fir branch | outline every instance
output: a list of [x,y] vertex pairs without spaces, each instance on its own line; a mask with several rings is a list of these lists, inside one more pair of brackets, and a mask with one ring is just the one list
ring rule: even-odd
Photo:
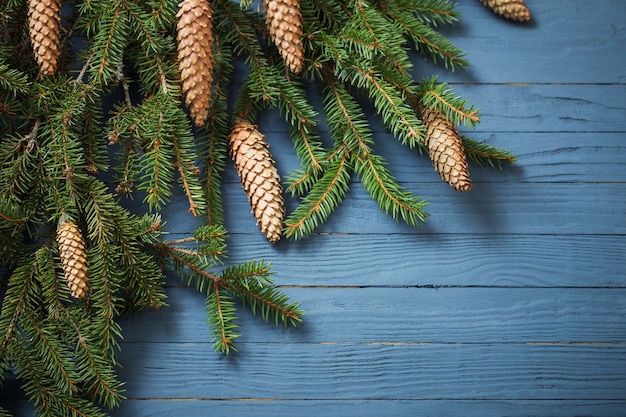
[[71,395],[77,393],[76,383],[79,378],[69,359],[72,355],[67,346],[63,346],[63,343],[56,337],[58,332],[54,328],[54,322],[47,320],[41,321],[41,318],[32,316],[29,311],[23,311],[22,316],[23,320],[20,321],[22,325],[22,329],[28,349],[36,353],[40,359],[42,367],[48,371],[46,373],[52,381],[54,386],[59,393],[63,395]]
[[486,144],[464,136],[461,136],[463,146],[466,154],[469,159],[479,165],[485,167],[496,167],[501,169],[503,163],[510,164],[515,163],[516,159],[514,155],[509,151],[501,149],[492,145]]
[[405,35],[412,41],[415,48],[424,55],[428,56],[436,63],[438,59],[444,63],[445,67],[454,70],[455,65],[461,68],[467,67],[468,63],[463,57],[462,51],[446,38],[439,33],[422,22],[421,19],[409,10],[400,7],[387,10],[388,18],[401,25],[404,30]]
[[301,87],[295,82],[288,82],[284,79],[277,85],[278,91],[278,108],[284,115],[290,126],[291,137],[297,154],[302,164],[306,167],[309,167],[316,172],[322,168],[323,160],[325,153],[316,127],[317,123],[316,119],[317,113],[304,94]]
[[[189,207],[188,211],[196,218],[203,209],[204,202],[201,185],[198,182],[196,177],[200,174],[199,169],[194,165],[188,152],[187,152],[193,145],[193,138],[186,136],[180,136],[175,133],[172,136],[173,152],[176,161],[174,165],[178,171],[183,189],[188,200]],[[180,142],[185,140],[185,144]]]
[[413,0],[396,0],[391,2],[387,1],[385,3],[395,3],[394,6],[398,8],[410,10],[416,13],[416,16],[423,22],[433,27],[442,26],[449,26],[459,21],[460,13],[455,11],[456,4],[449,0],[424,0],[417,2]]
[[208,294],[205,306],[207,313],[207,324],[213,329],[212,332],[215,351],[228,354],[232,351],[238,351],[233,341],[241,336],[237,331],[239,327],[235,322],[236,318],[236,308],[229,294],[225,291],[221,291],[220,285],[216,285],[211,293]]
[[128,16],[124,9],[125,0],[107,0],[100,2],[86,2],[82,7],[82,27],[88,36],[94,34],[91,49],[93,53],[93,64],[90,69],[92,79],[104,85],[108,85],[115,80],[115,72],[122,59],[129,37],[127,36],[130,30]]
[[228,104],[228,94],[233,70],[232,51],[229,47],[222,45],[220,38],[216,38],[215,42],[218,46],[217,51],[214,55],[215,60],[214,71],[214,86],[207,117],[208,122],[206,138],[199,134],[198,142],[206,144],[199,154],[206,164],[204,181],[203,181],[207,219],[209,225],[223,224],[223,204],[221,187],[222,183],[221,177],[226,164],[228,149],[229,121]]
[[294,239],[298,239],[312,232],[317,226],[325,221],[328,217],[339,205],[348,191],[350,178],[350,163],[348,160],[349,156],[345,150],[326,166],[326,171],[312,187],[308,195],[304,197],[300,204],[288,217],[285,221],[285,233],[287,237]]
[[249,306],[254,314],[260,309],[263,320],[268,321],[272,316],[276,325],[281,321],[285,325],[297,326],[301,321],[302,313],[297,302],[290,302],[289,297],[273,286],[273,282],[270,277],[271,273],[270,265],[263,262],[252,261],[229,267],[223,270],[220,276],[220,282],[222,286],[235,294],[241,301],[243,306]]
[[376,70],[360,66],[357,62],[337,74],[338,79],[368,92],[378,113],[389,130],[404,144],[412,148],[423,143],[422,123],[413,110],[406,102],[402,92],[398,92],[393,86],[386,82]]
[[9,344],[15,340],[19,322],[24,312],[37,310],[36,304],[33,296],[37,290],[37,281],[36,277],[37,265],[33,256],[25,259],[23,264],[17,266],[10,276],[8,283],[8,287],[3,297],[3,301],[2,308],[0,312],[0,334],[3,338],[0,342],[0,358],[4,358],[6,354]]
[[73,332],[73,336],[76,341],[76,357],[77,369],[81,375],[90,376],[83,381],[87,384],[87,392],[91,398],[103,403],[108,408],[112,408],[119,405],[121,400],[124,399],[122,385],[115,375],[110,362],[107,358],[102,356],[100,350],[95,348],[99,345],[93,339],[88,330],[90,325],[89,320],[85,319],[82,313],[72,314],[67,310],[65,310],[64,324],[68,326]]
[[244,306],[249,305],[254,315],[259,309],[263,320],[268,321],[272,318],[276,326],[282,322],[286,328],[289,325],[293,327],[301,325],[303,312],[300,308],[300,304],[296,302],[291,302],[289,297],[274,287],[270,286],[266,283],[261,284],[259,280],[254,279],[243,282],[230,283],[231,288],[241,301]]
[[413,226],[417,226],[425,221],[427,214],[422,210],[428,203],[401,187],[391,173],[385,166],[385,160],[380,156],[369,154],[364,155],[355,155],[356,161],[355,166],[357,174],[361,177],[361,182],[370,195],[378,204],[381,210],[387,214],[390,213],[395,220],[401,219],[406,223]]
[[419,105],[436,110],[444,114],[446,118],[456,125],[464,124],[473,127],[480,122],[478,111],[474,106],[467,106],[467,102],[454,94],[450,86],[446,83],[438,82],[437,77],[433,76],[432,78],[424,79],[420,84],[418,88]]
[[0,89],[13,95],[20,93],[25,93],[30,87],[30,83],[27,76],[20,71],[10,68],[9,65],[5,64],[2,59],[2,55],[0,55]]
[[333,78],[327,75],[325,79],[323,91],[324,96],[323,103],[326,115],[327,122],[331,128],[331,131],[336,147],[344,146],[351,152],[355,152],[358,154],[366,154],[370,152],[370,146],[373,142],[372,133],[369,127],[369,124],[359,105],[341,83],[337,83]]
[[[180,95],[180,89],[178,85],[178,72],[174,63],[170,58],[176,55],[176,44],[173,36],[169,35],[164,36],[159,33],[160,25],[151,7],[148,11],[143,11],[137,3],[130,2],[125,4],[126,9],[131,25],[134,29],[131,33],[131,39],[135,39],[139,43],[143,59],[134,59],[138,69],[139,77],[142,81],[142,90],[146,95],[160,93],[169,94]],[[173,21],[176,9],[172,5],[165,10],[169,15],[160,17]],[[130,55],[137,58],[136,54]]]

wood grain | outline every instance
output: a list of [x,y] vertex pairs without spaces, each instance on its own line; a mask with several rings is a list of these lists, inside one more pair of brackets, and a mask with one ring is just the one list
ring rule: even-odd
[[[284,292],[300,302],[306,311],[302,328],[286,329],[265,323],[247,310],[238,310],[242,336],[237,342],[252,343],[308,344],[313,343],[386,343],[393,344],[464,343],[473,344],[488,343],[620,344],[626,342],[626,332],[615,331],[626,319],[626,288],[533,288],[465,287],[459,288],[391,287],[389,283],[382,287],[341,288],[283,288]],[[190,343],[210,343],[211,336],[206,324],[204,305],[204,297],[187,288],[176,287],[168,290],[168,301],[171,306],[158,312],[148,312],[127,317],[122,321],[123,328],[127,329],[124,343],[157,343],[165,341],[184,341]]]
[[414,344],[353,344],[335,343],[313,344],[241,344],[239,356],[220,360],[211,357],[211,344],[171,342],[154,344],[147,343],[125,344],[123,348],[132,360],[123,362],[124,369],[119,373],[127,382],[127,395],[131,398],[153,398],[156,391],[161,398],[248,399],[273,399],[414,400],[523,399],[620,400],[626,398],[626,349],[625,345],[509,344],[440,344],[436,343]]

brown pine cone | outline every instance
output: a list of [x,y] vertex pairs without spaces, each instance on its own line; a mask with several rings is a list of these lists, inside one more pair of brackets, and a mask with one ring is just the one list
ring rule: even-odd
[[437,111],[427,108],[422,108],[422,119],[426,129],[426,135],[425,144],[428,149],[429,155],[437,172],[440,174],[441,178],[445,181],[453,188],[460,191],[469,191],[472,187],[472,183],[469,175],[467,159],[464,150],[461,139],[458,132],[453,123],[448,120],[445,116]]
[[35,58],[41,72],[46,75],[53,75],[56,71],[60,54],[61,9],[61,0],[28,0],[28,18],[29,34]]
[[203,126],[207,115],[213,78],[213,69],[214,65],[213,48],[212,18],[213,12],[207,0],[183,0],[179,5],[177,28],[178,54],[178,61],[182,84],[182,92],[185,98],[185,103],[196,126]]
[[233,126],[229,138],[231,155],[254,215],[261,230],[270,242],[275,243],[279,241],[282,235],[283,221],[285,213],[283,191],[279,175],[269,151],[269,146],[265,140],[265,136],[261,134],[256,126],[246,122],[240,121]]
[[70,289],[72,297],[77,298],[84,298],[88,287],[88,274],[87,276],[88,263],[87,254],[83,237],[76,224],[68,220],[62,220],[57,232],[57,239],[59,254],[67,284]]
[[266,18],[266,24],[269,29],[270,37],[278,49],[286,64],[291,71],[296,74],[302,71],[304,62],[304,49],[302,41],[303,23],[299,0],[264,0],[264,7]]
[[521,22],[525,22],[531,20],[531,13],[525,4],[523,0],[480,0],[483,4],[499,15],[505,18]]

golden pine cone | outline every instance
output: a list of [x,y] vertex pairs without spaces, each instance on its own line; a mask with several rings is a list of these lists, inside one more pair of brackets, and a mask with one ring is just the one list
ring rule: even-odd
[[523,22],[531,20],[531,13],[525,4],[523,0],[480,0],[483,4],[502,17],[513,20]]
[[270,37],[278,49],[286,64],[292,72],[297,74],[302,71],[304,62],[304,49],[302,41],[303,23],[299,0],[264,0],[264,7],[266,19],[266,24],[269,29]]
[[467,159],[464,150],[461,139],[458,132],[453,123],[448,120],[445,116],[437,111],[425,107],[422,111],[422,117],[426,130],[426,135],[425,144],[428,149],[429,155],[437,172],[440,174],[441,178],[445,181],[453,188],[460,191],[468,191],[472,189],[472,184],[469,174]]
[[63,220],[57,231],[57,238],[58,248],[64,274],[71,292],[72,297],[77,298],[84,298],[88,287],[88,274],[87,276],[88,263],[87,254],[83,237],[76,224],[68,220]]
[[236,122],[232,129],[229,138],[231,155],[254,215],[261,230],[270,242],[275,243],[279,241],[282,235],[283,221],[285,213],[283,191],[279,175],[269,151],[269,145],[265,140],[265,136],[261,134],[256,126],[246,122]]
[[207,0],[183,0],[179,5],[177,28],[178,62],[182,84],[182,92],[185,98],[185,104],[189,110],[195,125],[199,127],[204,125],[208,111],[214,67],[212,21],[213,10]]
[[53,75],[56,71],[60,54],[61,9],[61,0],[28,0],[28,18],[29,34],[35,58],[41,72],[46,75]]

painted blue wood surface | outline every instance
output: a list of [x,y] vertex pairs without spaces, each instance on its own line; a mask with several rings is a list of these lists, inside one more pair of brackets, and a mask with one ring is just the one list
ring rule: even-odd
[[[125,317],[120,370],[129,398],[112,416],[359,416],[626,416],[626,1],[526,0],[534,15],[530,25],[520,25],[496,18],[476,0],[460,0],[462,22],[445,33],[467,53],[470,69],[452,74],[416,57],[416,73],[436,74],[453,85],[456,92],[481,109],[482,123],[466,135],[512,150],[519,163],[500,172],[471,166],[474,189],[466,194],[455,193],[441,182],[427,159],[404,148],[379,128],[376,135],[377,146],[402,184],[431,202],[427,224],[412,229],[381,213],[356,180],[340,209],[315,234],[301,241],[269,245],[259,233],[232,166],[224,174],[231,262],[261,258],[272,262],[277,285],[303,304],[307,313],[302,329],[277,328],[242,310],[240,352],[229,359],[213,354],[204,314],[204,298],[171,276],[168,291],[170,308]],[[298,165],[284,123],[276,113],[267,113],[259,120],[283,176]],[[168,208],[165,214],[172,237],[186,236],[195,226],[183,203]],[[14,409],[29,410],[28,404],[17,399]]]

